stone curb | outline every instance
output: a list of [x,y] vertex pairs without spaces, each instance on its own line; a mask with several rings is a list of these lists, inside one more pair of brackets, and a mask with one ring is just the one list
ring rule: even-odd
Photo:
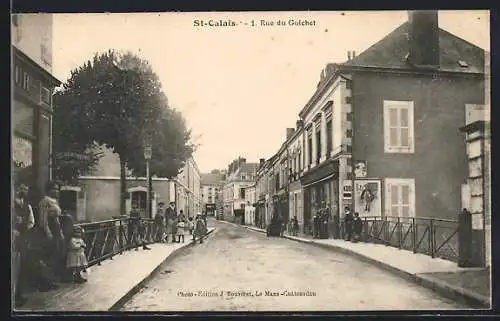
[[[383,262],[366,256],[357,252],[334,245],[321,243],[310,240],[303,239],[290,236],[284,234],[284,238],[303,243],[312,244],[316,246],[330,250],[334,250],[339,252],[353,256],[363,261],[374,265],[412,281],[417,284],[429,289],[447,298],[457,301],[463,302],[470,305],[475,308],[480,309],[489,309],[491,305],[491,300],[487,297],[466,289],[447,284],[447,283],[431,276],[416,274],[411,273],[395,267]],[[266,232],[262,230],[246,226],[242,226],[249,230],[264,233]],[[235,225],[237,224],[226,222]]]
[[[157,267],[152,270],[144,279],[140,281],[111,306],[107,311],[118,311],[128,301],[136,294],[138,293],[141,288],[157,274],[161,269],[163,265],[171,260],[176,256],[183,250],[193,246],[197,243],[195,241],[191,241],[180,247],[171,252],[164,260],[159,263]],[[206,235],[201,238],[206,239],[210,234],[216,230],[216,228],[211,229]]]

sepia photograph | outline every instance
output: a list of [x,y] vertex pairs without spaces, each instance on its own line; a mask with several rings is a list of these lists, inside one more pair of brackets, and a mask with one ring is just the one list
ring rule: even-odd
[[188,312],[428,311],[483,310],[491,309],[491,253],[490,11],[486,10],[452,10],[372,11],[292,11],[89,13],[14,13],[11,20],[11,313],[38,315],[42,312],[153,312],[165,314]]

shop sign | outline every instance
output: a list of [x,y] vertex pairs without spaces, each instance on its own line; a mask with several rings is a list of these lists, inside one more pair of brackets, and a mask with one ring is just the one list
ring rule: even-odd
[[352,197],[352,193],[353,189],[352,185],[352,181],[348,180],[343,182],[343,199],[351,199]]

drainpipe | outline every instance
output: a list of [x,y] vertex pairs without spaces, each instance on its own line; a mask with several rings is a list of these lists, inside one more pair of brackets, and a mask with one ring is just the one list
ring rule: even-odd
[[351,110],[352,115],[351,122],[351,129],[352,133],[351,138],[351,165],[352,187],[352,214],[356,213],[356,205],[355,182],[355,159],[354,155],[355,137],[355,125],[354,94],[353,78],[351,75],[351,79],[346,81],[350,82],[350,90],[351,96],[350,94]]

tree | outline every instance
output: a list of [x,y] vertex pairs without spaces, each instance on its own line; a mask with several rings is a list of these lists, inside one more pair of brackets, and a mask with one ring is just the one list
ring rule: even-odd
[[[184,118],[181,113],[174,109],[169,108],[165,105],[163,109],[164,112],[163,117],[158,120],[158,130],[151,140],[152,148],[152,157],[150,163],[150,167],[151,175],[155,175],[159,177],[171,178],[176,177],[184,166],[187,159],[191,157],[197,146],[191,143],[191,131],[187,129]],[[136,159],[130,159],[128,166],[136,176],[141,176],[145,175],[145,161],[143,155],[136,155]]]
[[[129,52],[122,54],[110,50],[101,54],[95,54],[93,58],[72,72],[70,77],[60,94],[58,106],[66,117],[59,117],[66,122],[57,133],[64,142],[59,144],[58,151],[63,151],[68,148],[79,152],[86,151],[93,156],[95,144],[109,148],[120,157],[120,214],[125,214],[126,176],[127,163],[143,155],[144,140],[150,140],[158,127],[158,122],[163,113],[161,106],[158,102],[165,99],[159,79],[147,62]],[[80,163],[85,171],[87,168],[85,163]]]

